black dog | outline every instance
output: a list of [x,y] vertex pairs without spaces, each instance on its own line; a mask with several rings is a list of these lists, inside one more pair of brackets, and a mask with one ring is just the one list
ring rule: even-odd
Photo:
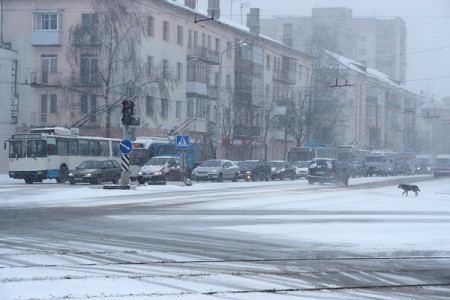
[[418,196],[418,192],[420,191],[419,187],[417,185],[399,184],[398,187],[399,188],[403,189],[403,191],[402,195],[404,195],[408,196],[408,192],[411,191],[415,193],[415,196]]

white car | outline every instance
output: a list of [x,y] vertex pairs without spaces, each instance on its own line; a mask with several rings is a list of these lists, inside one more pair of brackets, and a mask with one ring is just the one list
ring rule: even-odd
[[293,163],[296,169],[296,174],[297,178],[305,178],[307,177],[308,169],[311,163],[311,161],[298,161]]
[[155,156],[150,159],[147,163],[140,168],[137,179],[140,184],[145,184],[146,182],[154,184],[158,182],[164,184],[168,181],[182,181],[181,165],[180,158],[172,156]]
[[220,182],[226,180],[238,181],[239,177],[239,167],[232,161],[224,159],[214,159],[212,160],[208,160],[204,162],[193,170],[191,174],[192,180],[199,181],[205,180],[210,181],[215,181]]

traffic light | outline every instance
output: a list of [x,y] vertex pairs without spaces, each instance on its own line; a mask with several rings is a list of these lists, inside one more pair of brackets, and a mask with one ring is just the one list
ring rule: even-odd
[[127,126],[130,125],[137,126],[141,123],[138,117],[134,117],[134,102],[130,100],[124,100],[122,103],[122,124]]
[[128,100],[124,100],[122,103],[122,124],[125,125],[130,125],[132,116],[134,113],[134,104],[132,101]]

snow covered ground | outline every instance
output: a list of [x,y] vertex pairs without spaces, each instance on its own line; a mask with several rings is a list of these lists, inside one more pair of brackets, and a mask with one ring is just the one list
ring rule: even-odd
[[[289,210],[311,212],[300,216],[303,221],[312,220],[299,224],[287,221],[298,219],[298,215],[276,215],[286,221],[275,224],[270,222],[271,216],[266,216],[268,222],[266,226],[259,222],[251,225],[223,226],[218,229],[239,234],[257,235],[262,239],[272,240],[271,238],[310,242],[325,245],[340,245],[333,249],[358,252],[401,251],[428,251],[448,253],[450,246],[450,178],[434,179],[415,183],[422,189],[418,197],[411,194],[405,198],[395,184],[373,188],[333,188],[328,191],[314,192],[322,187],[318,185],[311,186],[304,180],[277,182],[269,186],[266,182],[195,183],[191,188],[177,185],[155,186],[137,186],[130,190],[105,190],[85,185],[81,186],[57,185],[51,181],[33,185],[26,185],[19,181],[10,179],[5,175],[0,175],[0,210],[24,207],[90,207],[114,204],[149,203],[166,199],[167,193],[172,193],[178,202],[194,197],[200,192],[205,191],[218,197],[235,193],[240,195],[247,194],[244,201],[240,199],[199,203],[198,208],[204,210],[222,210],[239,209],[243,211],[268,210],[284,212]],[[62,276],[66,272],[55,267],[54,274],[39,274],[40,269],[9,269],[2,264],[0,258],[0,299],[128,299],[124,294],[124,285],[130,292],[130,299],[287,299],[367,299],[368,294],[358,291],[348,293],[344,291],[331,294],[327,291],[276,294],[270,293],[228,293],[208,295],[204,292],[179,294],[174,288],[184,284],[189,291],[202,291],[203,282],[187,281],[169,278],[162,284],[129,279],[106,279],[67,280],[57,286],[51,281],[17,281],[13,278],[30,278],[38,276],[55,277]],[[350,186],[387,180],[382,178],[357,178],[350,181]],[[240,285],[263,289],[256,279],[239,277]],[[237,280],[232,276],[221,274],[220,278],[210,279],[222,282]],[[406,183],[414,183],[414,176],[397,178]],[[371,299],[398,299],[384,294]],[[0,256],[8,254],[9,249],[0,249]],[[202,218],[224,218],[224,216],[213,215]],[[27,258],[39,262],[39,253],[33,258]],[[80,269],[80,273],[90,273],[89,269]],[[152,298],[143,291],[152,291]],[[122,270],[109,270],[112,272],[126,272]],[[113,217],[126,219],[126,215]],[[53,263],[46,260],[43,264],[48,265]]]

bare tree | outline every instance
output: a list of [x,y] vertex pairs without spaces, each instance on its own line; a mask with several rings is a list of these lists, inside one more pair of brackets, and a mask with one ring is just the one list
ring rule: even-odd
[[[92,0],[94,13],[82,15],[82,22],[70,28],[70,45],[66,55],[72,70],[72,74],[69,87],[73,92],[104,100],[99,106],[105,113],[105,136],[111,136],[112,117],[116,116],[116,120],[120,120],[120,113],[116,110],[115,116],[113,110],[119,106],[123,96],[123,88],[130,81],[136,83],[143,96],[148,95],[168,99],[170,95],[168,91],[169,86],[167,83],[174,81],[167,70],[161,73],[157,72],[158,67],[152,66],[150,71],[147,62],[143,62],[139,56],[140,46],[146,31],[145,24],[139,9],[133,7],[133,2],[122,0]],[[92,108],[92,114],[98,113],[97,108]]]
[[[336,62],[327,55],[323,50],[327,49],[333,52],[336,48],[336,37],[334,33],[334,29],[325,23],[318,22],[314,24],[313,33],[308,39],[306,46],[307,53],[315,57],[315,63],[311,75],[309,93],[305,93],[299,116],[306,113],[304,118],[300,117],[299,120],[303,120],[302,133],[306,129],[305,138],[315,140],[321,143],[334,144],[336,141],[337,131],[340,127],[340,123],[343,109],[343,104],[341,100],[346,92],[345,88],[338,88],[336,82],[346,82],[345,74],[339,73]],[[296,138],[297,143],[302,140],[298,134]]]

